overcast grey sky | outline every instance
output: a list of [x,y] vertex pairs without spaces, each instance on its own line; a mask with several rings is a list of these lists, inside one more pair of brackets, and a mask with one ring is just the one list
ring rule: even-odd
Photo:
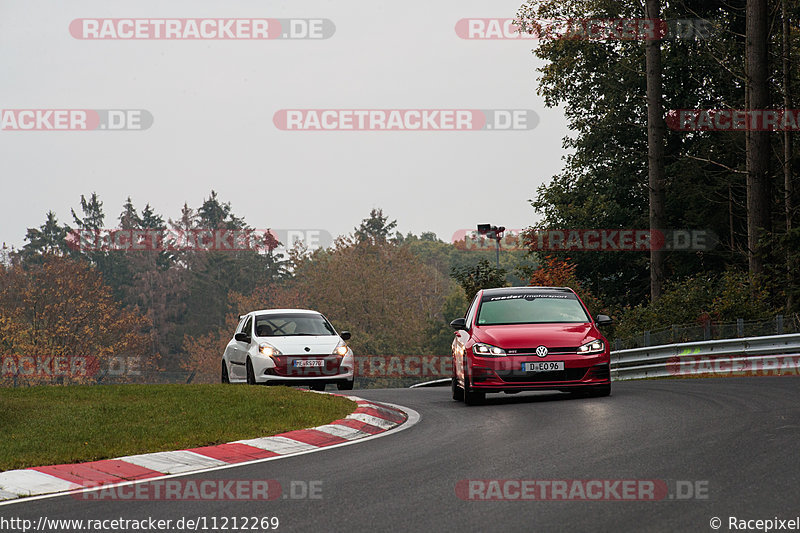
[[[561,169],[566,122],[560,109],[547,109],[535,91],[537,61],[530,52],[533,42],[518,40],[463,40],[455,33],[455,22],[464,17],[514,17],[520,0],[350,1],[305,0],[296,2],[246,1],[82,1],[0,0],[0,109],[146,109],[155,117],[152,127],[146,131],[37,132],[0,130],[0,242],[22,246],[26,228],[41,225],[49,209],[63,222],[71,221],[70,208],[78,210],[80,195],[96,191],[104,203],[108,226],[114,226],[126,196],[140,209],[149,201],[162,216],[176,218],[184,201],[196,208],[213,188],[254,228],[320,228],[336,235],[349,232],[375,207],[382,207],[403,233],[431,231],[448,241],[456,230],[487,222],[514,228],[529,226],[536,218],[528,202],[538,186]],[[530,131],[405,132],[305,132],[277,130],[272,120],[275,111],[290,108],[534,109],[541,121]],[[330,18],[337,30],[331,39],[249,41],[77,40],[68,33],[72,19],[113,17]]]

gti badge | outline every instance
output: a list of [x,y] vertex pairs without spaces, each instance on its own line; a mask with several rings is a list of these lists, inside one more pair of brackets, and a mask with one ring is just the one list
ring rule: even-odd
[[548,355],[548,350],[545,346],[541,345],[536,348],[536,355],[540,357],[544,357]]

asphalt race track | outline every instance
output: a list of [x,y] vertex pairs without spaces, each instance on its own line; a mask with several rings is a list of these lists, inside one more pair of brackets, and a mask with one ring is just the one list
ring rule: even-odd
[[[367,399],[395,403],[418,411],[422,420],[408,430],[356,444],[278,460],[197,474],[177,479],[276,479],[286,489],[294,481],[321,482],[321,499],[282,499],[266,502],[240,501],[80,501],[70,495],[0,506],[0,517],[30,518],[139,519],[150,517],[176,520],[182,517],[278,516],[281,531],[713,531],[708,522],[713,516],[722,519],[721,531],[728,531],[728,516],[744,519],[793,518],[800,514],[800,468],[796,454],[800,435],[800,379],[789,377],[665,380],[615,383],[611,398],[577,399],[561,393],[526,393],[514,395],[490,395],[485,406],[469,407],[451,400],[449,388],[362,390],[352,392]],[[664,480],[672,493],[678,481],[689,481],[691,487],[707,488],[707,499],[676,499],[676,494],[658,501],[464,501],[455,494],[457,482],[470,479],[587,480]]]

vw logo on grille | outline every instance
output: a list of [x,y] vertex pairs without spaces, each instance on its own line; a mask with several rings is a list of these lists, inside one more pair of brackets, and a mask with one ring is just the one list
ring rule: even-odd
[[308,351],[309,353],[310,349],[309,347],[305,347],[304,349],[307,353]]
[[548,350],[545,346],[541,345],[536,348],[536,355],[540,357],[544,357],[548,355]]

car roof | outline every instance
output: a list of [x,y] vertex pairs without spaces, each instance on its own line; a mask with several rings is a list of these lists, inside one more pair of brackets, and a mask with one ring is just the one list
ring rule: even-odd
[[483,295],[509,295],[530,292],[564,292],[575,293],[572,289],[568,287],[531,286],[523,286],[519,287],[508,287],[483,289]]
[[305,314],[310,313],[322,315],[318,311],[303,309],[262,309],[264,310],[252,311],[247,314]]
[[274,314],[306,314],[310,313],[318,315],[323,316],[320,312],[312,310],[302,309],[261,309],[263,310],[253,311],[239,315],[240,322],[244,317],[252,315],[261,315],[259,316]]

